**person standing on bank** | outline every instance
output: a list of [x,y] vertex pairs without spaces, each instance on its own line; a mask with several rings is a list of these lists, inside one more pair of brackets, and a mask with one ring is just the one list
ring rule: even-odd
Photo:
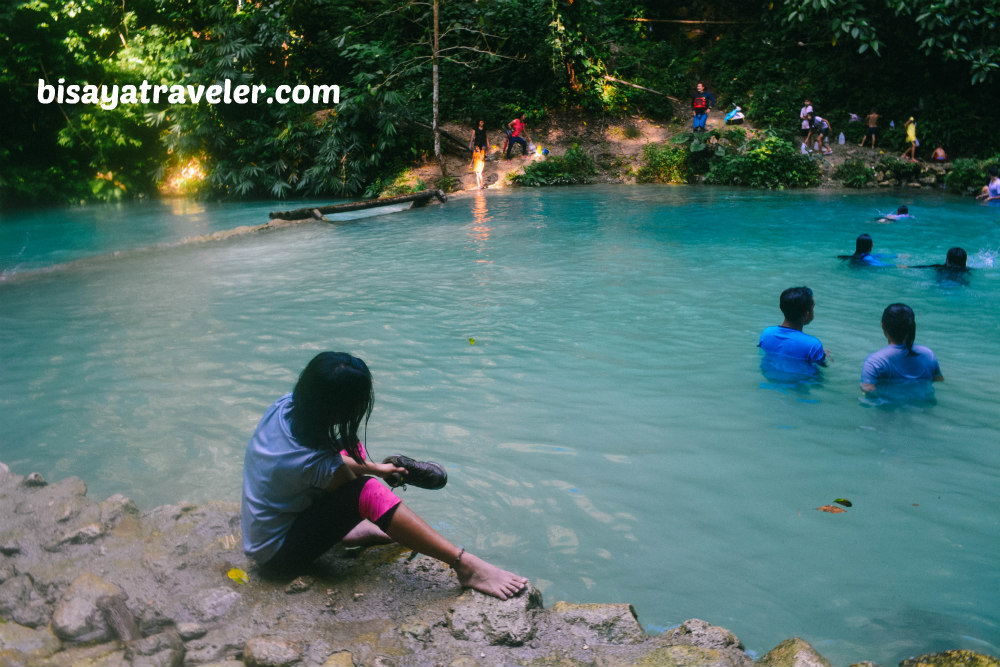
[[703,83],[698,82],[696,93],[692,99],[693,121],[693,132],[705,132],[707,122],[708,114],[716,102],[715,98],[712,94],[705,90]]
[[452,566],[461,585],[503,600],[521,593],[528,580],[497,567],[453,545],[408,508],[380,479],[436,488],[442,487],[447,475],[438,464],[418,462],[403,456],[391,456],[382,463],[369,462],[358,430],[366,427],[374,402],[372,375],[363,361],[346,353],[324,352],[313,358],[302,372],[292,392],[275,402],[265,413],[248,444],[245,454],[241,519],[244,551],[265,576],[294,577],[336,543],[359,545],[395,542]]
[[527,156],[527,143],[525,139],[526,131],[526,126],[524,122],[524,113],[520,112],[508,125],[509,131],[509,137],[506,152],[506,158],[509,159],[511,155],[511,151],[515,143],[521,144],[522,156]]

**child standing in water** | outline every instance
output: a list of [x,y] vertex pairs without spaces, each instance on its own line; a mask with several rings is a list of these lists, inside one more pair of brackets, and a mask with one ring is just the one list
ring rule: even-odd
[[314,357],[302,372],[293,391],[277,401],[266,411],[249,443],[245,455],[241,519],[245,554],[259,565],[264,575],[295,576],[337,542],[352,545],[394,542],[437,559],[453,568],[461,585],[504,600],[521,593],[528,580],[490,564],[444,539],[378,480],[427,473],[394,464],[410,465],[416,463],[404,457],[392,457],[382,464],[369,462],[358,431],[367,424],[374,402],[372,375],[362,360],[345,353],[324,352]]

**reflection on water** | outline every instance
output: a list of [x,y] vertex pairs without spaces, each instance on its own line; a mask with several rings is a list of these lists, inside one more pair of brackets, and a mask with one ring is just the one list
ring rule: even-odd
[[[296,374],[319,349],[350,350],[366,360],[375,376],[376,404],[366,437],[373,458],[400,452],[445,463],[450,485],[433,493],[408,488],[402,497],[450,539],[533,579],[548,601],[631,602],[648,628],[664,628],[695,616],[731,628],[750,649],[762,653],[789,636],[802,636],[838,665],[869,658],[890,665],[909,655],[963,647],[1000,654],[997,497],[1000,466],[995,409],[1000,273],[988,263],[1000,211],[954,199],[915,196],[909,208],[918,218],[877,227],[877,247],[909,266],[934,263],[954,244],[969,249],[971,271],[965,284],[938,282],[933,271],[903,268],[854,271],[836,258],[861,233],[872,230],[872,210],[895,205],[876,194],[758,193],[698,188],[596,187],[524,191],[492,190],[450,199],[446,204],[335,225],[317,223],[182,245],[180,239],[262,224],[279,204],[166,204],[36,213],[0,224],[0,263],[19,278],[0,283],[0,421],[0,458],[21,475],[38,469],[50,480],[78,474],[98,500],[120,491],[146,507],[185,500],[238,499],[242,451],[263,410],[293,385]],[[918,340],[935,350],[947,377],[932,409],[872,410],[860,406],[860,372],[865,356],[885,343],[878,321],[886,304],[906,301],[920,314]],[[820,306],[809,328],[832,357],[821,383],[789,387],[762,382],[756,344],[763,328],[781,320],[775,304],[782,289],[806,283]],[[837,516],[814,510],[840,497],[854,505]]]

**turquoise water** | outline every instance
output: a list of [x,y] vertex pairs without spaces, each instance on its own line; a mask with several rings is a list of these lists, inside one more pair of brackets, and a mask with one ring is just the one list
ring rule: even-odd
[[[239,499],[242,448],[267,405],[291,387],[300,368],[320,349],[347,350],[365,358],[376,377],[376,406],[366,438],[373,457],[399,452],[443,462],[451,474],[443,491],[405,490],[403,498],[451,540],[530,578],[553,602],[629,602],[651,632],[696,616],[733,630],[751,651],[762,654],[787,637],[802,636],[837,665],[868,659],[891,665],[912,655],[957,647],[1000,655],[999,493],[1000,487],[996,386],[1000,354],[1000,270],[992,265],[1000,239],[1000,208],[926,193],[759,193],[698,188],[601,186],[585,188],[495,191],[453,198],[445,205],[331,225],[316,223],[195,243],[180,240],[266,221],[266,211],[287,205],[151,204],[6,215],[0,223],[0,421],[0,458],[21,475],[37,470],[50,479],[80,475],[96,499],[121,491],[146,508],[180,500]],[[937,386],[937,405],[879,409],[860,402],[859,375],[864,356],[885,344],[878,323],[883,307],[903,300],[917,312],[917,342],[935,350],[947,381]],[[762,327],[779,323],[778,293],[801,283],[816,291],[816,320],[805,330],[820,338],[834,359],[820,383],[803,389],[770,385],[759,373],[756,341]],[[962,245],[976,268],[965,285],[940,280],[928,269],[855,270],[836,259],[862,231],[873,235],[876,250],[909,265],[942,262],[948,246]],[[906,202],[917,218],[885,225],[874,218]],[[839,497],[854,505],[842,515],[815,511]]]

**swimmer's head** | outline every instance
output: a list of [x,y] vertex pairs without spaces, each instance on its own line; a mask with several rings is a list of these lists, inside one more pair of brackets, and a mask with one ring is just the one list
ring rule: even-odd
[[967,257],[967,253],[962,247],[952,247],[947,252],[945,265],[950,268],[963,269],[966,269]]
[[903,344],[911,353],[915,338],[915,318],[913,310],[907,304],[895,303],[890,305],[884,310],[881,322],[883,330],[892,343]]
[[857,237],[855,255],[870,253],[873,247],[873,241],[870,235],[866,234],[862,234]]
[[815,303],[812,290],[806,286],[787,288],[780,294],[779,306],[786,320],[791,323],[804,325],[812,321]]
[[896,215],[908,215],[908,208],[906,205],[902,205],[897,208]]

